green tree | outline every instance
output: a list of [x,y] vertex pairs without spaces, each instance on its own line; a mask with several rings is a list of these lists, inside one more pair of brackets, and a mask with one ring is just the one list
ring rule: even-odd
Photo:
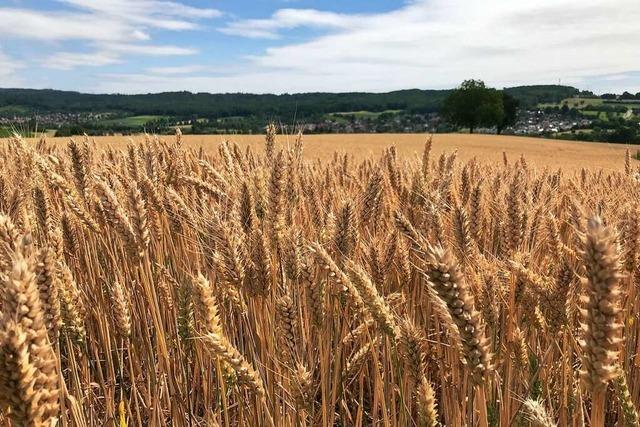
[[86,133],[84,128],[78,124],[67,124],[69,125],[64,125],[59,128],[56,132],[54,136],[57,137],[68,137],[73,136],[82,135]]
[[498,124],[497,129],[497,133],[500,134],[505,127],[515,125],[517,118],[517,112],[519,105],[519,101],[504,91],[502,91],[502,96],[504,115],[502,121]]
[[456,89],[449,95],[445,101],[443,111],[446,118],[452,123],[459,126],[468,127],[471,134],[478,126],[497,126],[502,123],[505,114],[502,95],[500,91],[486,87],[483,81],[479,80],[466,80]]

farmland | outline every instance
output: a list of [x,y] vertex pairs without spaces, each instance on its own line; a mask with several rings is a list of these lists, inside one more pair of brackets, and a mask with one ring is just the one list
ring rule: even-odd
[[623,146],[475,135],[342,135],[297,137],[275,136],[275,126],[269,126],[267,137],[223,136],[24,140],[19,138],[1,140],[0,197],[0,302],[0,384],[1,422],[11,420],[14,425],[134,425],[295,425],[480,426],[535,425],[637,425],[638,367],[633,361],[639,344],[637,274],[640,257],[640,207],[635,162]]
[[570,108],[582,109],[588,107],[615,106],[630,108],[640,108],[640,102],[627,101],[621,100],[608,100],[600,98],[576,97],[572,97],[570,98],[566,98],[556,103],[544,103],[538,104],[539,108],[552,107],[561,107],[566,104]]
[[[627,147],[619,144],[591,143],[576,141],[564,141],[538,138],[486,135],[451,134],[434,134],[433,139],[433,150],[435,155],[457,150],[458,158],[465,160],[476,159],[495,164],[503,161],[503,152],[514,161],[523,154],[531,164],[540,167],[579,169],[585,167],[618,170]],[[379,155],[390,145],[395,145],[398,155],[403,159],[411,160],[419,155],[428,136],[424,134],[333,134],[329,135],[304,135],[304,156],[309,159],[331,160],[334,152],[345,153],[354,156],[356,160]],[[185,147],[197,149],[201,147],[206,151],[212,153],[217,151],[219,145],[225,141],[236,142],[243,149],[250,145],[255,149],[263,144],[263,135],[182,135]],[[124,137],[93,137],[101,149],[108,146],[122,149],[132,141],[139,142],[143,141],[143,136]],[[282,148],[293,145],[295,137],[278,135],[277,142]],[[70,138],[47,138],[60,146],[65,146]],[[171,136],[161,136],[162,140]],[[81,140],[81,136],[74,139]]]
[[114,125],[118,127],[128,127],[137,128],[143,126],[148,122],[161,119],[166,118],[166,116],[153,115],[140,115],[138,116],[131,116],[120,118],[115,118],[104,120],[98,123],[102,125]]
[[619,118],[627,120],[633,120],[637,119],[640,108],[640,102],[635,102],[631,100],[610,100],[599,98],[573,97],[566,98],[557,103],[542,103],[537,106],[542,109],[554,108],[559,109],[564,107],[577,110],[584,116],[593,119],[598,119],[602,121],[608,121]]

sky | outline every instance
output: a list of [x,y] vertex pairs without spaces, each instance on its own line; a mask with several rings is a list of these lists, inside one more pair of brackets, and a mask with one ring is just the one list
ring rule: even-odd
[[370,91],[377,92],[413,88],[451,88],[470,78],[481,79],[494,88],[532,84],[565,84],[596,92],[640,92],[640,0],[333,0],[329,1],[281,0],[0,0],[0,87],[50,88],[95,93],[145,93],[165,91],[274,93]]

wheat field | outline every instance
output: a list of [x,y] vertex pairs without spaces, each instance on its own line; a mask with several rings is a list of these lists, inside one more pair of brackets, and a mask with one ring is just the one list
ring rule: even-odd
[[495,160],[437,147],[439,138],[423,140],[415,154],[399,154],[400,145],[357,157],[339,153],[310,161],[305,136],[290,137],[286,144],[276,144],[275,126],[270,126],[260,145],[219,142],[215,150],[198,148],[183,139],[148,136],[107,148],[86,137],[66,142],[7,140],[0,147],[0,420],[7,425],[230,426],[637,426],[640,385],[638,302],[640,239],[640,193],[637,173],[629,152],[617,148],[610,164],[542,168],[528,158],[498,151]]
[[[468,161],[474,158],[484,163],[498,164],[502,162],[503,152],[510,158],[517,158],[524,155],[529,162],[540,167],[561,168],[575,171],[583,167],[619,170],[622,166],[619,160],[628,147],[620,144],[599,143],[501,135],[471,134],[434,134],[432,152],[434,157],[457,150],[457,158],[463,161]],[[314,134],[305,136],[305,149],[303,155],[305,159],[327,161],[332,159],[335,152],[352,156],[357,162],[372,157],[379,157],[388,146],[395,145],[398,159],[412,158],[421,154],[427,136],[423,134]],[[184,135],[182,139],[184,148],[197,149],[202,148],[206,153],[216,152],[219,145],[226,141],[236,144],[243,150],[249,146],[258,151],[264,144],[264,137],[260,135]],[[125,149],[131,140],[136,141],[145,136],[102,136],[93,138],[99,148]],[[276,135],[276,147],[286,149],[294,146],[296,137],[289,135]],[[69,138],[48,138],[51,143],[63,147],[67,145]]]

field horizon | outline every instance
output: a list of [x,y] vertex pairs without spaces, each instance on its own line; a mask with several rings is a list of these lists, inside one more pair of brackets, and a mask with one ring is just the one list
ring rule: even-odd
[[[56,139],[44,142],[16,137],[1,143],[0,242],[2,309],[0,328],[0,404],[10,405],[11,411],[0,412],[0,424],[86,426],[116,422],[121,425],[408,426],[554,426],[587,425],[639,425],[634,396],[640,388],[635,360],[640,343],[637,327],[640,238],[637,168],[625,146],[486,135],[311,135],[301,138],[275,135],[275,126],[269,124],[266,136],[183,136]],[[608,382],[616,401],[604,400]]]
[[[621,170],[624,164],[624,157],[627,149],[633,150],[634,145],[579,141],[569,141],[532,137],[501,135],[448,133],[438,134],[406,134],[317,134],[303,135],[305,147],[304,156],[308,159],[330,160],[336,152],[351,154],[358,160],[372,156],[378,156],[388,147],[395,145],[399,156],[405,159],[420,155],[428,138],[433,137],[433,154],[438,155],[458,150],[458,158],[464,161],[476,158],[482,162],[495,164],[503,161],[503,152],[512,160],[517,160],[522,154],[528,162],[537,167],[580,169],[584,167],[594,167],[609,170]],[[197,148],[204,147],[205,151],[216,150],[221,142],[227,141],[237,143],[243,150],[250,144],[255,150],[264,144],[264,135],[182,135],[185,148]],[[107,136],[89,137],[96,140],[99,145],[110,145],[116,148],[123,148],[132,141],[138,143],[144,140],[144,134],[126,136]],[[294,147],[296,135],[277,135],[276,143],[282,147]],[[82,135],[73,137],[47,137],[48,141],[53,142],[60,146],[66,146],[70,139],[82,140]],[[173,140],[172,135],[159,135],[161,140]],[[28,138],[27,141],[34,141],[38,138]]]

